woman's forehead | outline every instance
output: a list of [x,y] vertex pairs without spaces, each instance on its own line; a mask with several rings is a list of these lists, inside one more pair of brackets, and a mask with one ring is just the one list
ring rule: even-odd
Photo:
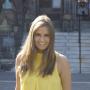
[[49,34],[50,32],[49,33],[49,28],[45,26],[41,26],[43,27],[39,27],[35,32],[36,33],[45,33]]

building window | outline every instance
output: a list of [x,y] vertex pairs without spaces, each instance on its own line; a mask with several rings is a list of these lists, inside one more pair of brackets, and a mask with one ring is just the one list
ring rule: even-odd
[[5,9],[12,9],[13,7],[13,5],[11,1],[9,0],[5,0],[2,6],[4,10]]
[[61,8],[61,0],[52,0],[52,8]]
[[40,8],[48,8],[52,7],[52,0],[39,0],[39,4]]
[[61,0],[39,0],[39,6],[42,8],[61,8]]

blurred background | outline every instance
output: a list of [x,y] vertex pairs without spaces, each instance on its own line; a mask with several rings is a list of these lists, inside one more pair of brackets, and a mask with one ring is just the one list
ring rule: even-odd
[[[85,84],[90,86],[90,82],[87,80],[90,80],[89,73],[90,75],[90,0],[0,0],[0,71],[1,77],[5,75],[9,76],[11,75],[12,76],[13,75],[13,79],[11,78],[10,80],[14,80],[15,82],[15,78],[14,74],[11,74],[9,73],[14,72],[15,72],[15,60],[16,56],[20,49],[24,41],[29,30],[29,28],[32,22],[38,15],[45,14],[49,16],[52,20],[55,27],[55,50],[67,56],[68,59],[71,65],[72,77],[75,81],[81,80],[80,82],[85,79],[85,83],[82,84],[86,85]],[[5,78],[0,78],[2,83],[2,79],[4,79],[5,81]],[[9,78],[8,76],[6,80],[7,80],[9,80]],[[76,83],[78,87],[78,85],[81,83]],[[82,89],[75,89],[78,90],[84,90]],[[7,72],[7,74],[4,73]],[[1,86],[3,85],[1,84],[0,84]],[[88,90],[90,89],[85,89]]]

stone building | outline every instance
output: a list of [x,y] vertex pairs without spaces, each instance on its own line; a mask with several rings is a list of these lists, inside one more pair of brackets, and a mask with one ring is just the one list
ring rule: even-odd
[[0,0],[0,68],[6,70],[6,67],[10,66],[10,69],[13,65],[14,67],[15,59],[16,55],[20,49],[20,47],[24,39],[23,38],[27,33],[29,29],[31,23],[35,18],[37,16],[42,14],[46,14],[52,19],[53,23],[55,26],[56,34],[55,32],[56,37],[55,42],[55,49],[60,52],[66,55],[69,59],[71,63],[72,71],[72,72],[76,72],[81,73],[86,72],[84,73],[90,72],[90,30],[90,0]]

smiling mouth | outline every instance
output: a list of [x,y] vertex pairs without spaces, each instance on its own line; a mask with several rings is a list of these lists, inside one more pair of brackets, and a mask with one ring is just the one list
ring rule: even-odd
[[46,44],[40,44],[38,45],[44,46]]
[[45,43],[38,43],[41,45],[45,45]]

